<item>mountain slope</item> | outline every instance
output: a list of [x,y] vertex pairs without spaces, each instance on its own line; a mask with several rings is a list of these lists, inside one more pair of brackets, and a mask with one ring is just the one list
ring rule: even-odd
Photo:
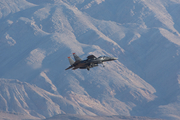
[[[116,0],[112,1],[106,0],[90,0],[86,1],[80,0],[37,0],[2,1],[0,13],[0,46],[0,53],[1,57],[0,62],[0,74],[1,82],[5,87],[1,89],[1,99],[5,104],[1,109],[4,111],[11,111],[20,112],[42,118],[64,113],[87,115],[121,115],[146,116],[173,119],[179,118],[178,95],[179,97],[179,30],[180,32],[177,12],[179,9],[179,1],[168,0],[148,1],[140,0],[120,1]],[[72,52],[76,52],[81,58],[85,59],[88,55],[93,54],[96,56],[105,55],[119,57],[118,61],[105,63],[105,68],[99,66],[88,71],[84,70],[68,71],[63,70],[69,66],[67,58]],[[18,79],[21,83],[20,87],[18,81],[12,83],[10,79]],[[14,105],[10,104],[9,97],[13,97]],[[9,92],[13,93],[6,97]],[[168,111],[173,109],[173,113]],[[8,92],[4,92],[6,88]],[[33,103],[30,101],[38,101]]]
[[144,117],[138,117],[124,116],[120,116],[116,115],[112,116],[87,116],[77,115],[65,114],[67,115],[60,114],[62,115],[57,115],[53,117],[45,119],[48,120],[65,120],[63,119],[68,120],[75,120],[73,119],[80,120],[98,120],[96,119],[101,120],[161,120],[159,119],[155,119]]

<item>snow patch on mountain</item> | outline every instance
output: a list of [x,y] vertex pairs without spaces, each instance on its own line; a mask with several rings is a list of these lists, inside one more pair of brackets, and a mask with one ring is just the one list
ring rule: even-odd
[[160,0],[154,1],[149,1],[151,0],[147,1],[143,1],[145,0],[141,1],[144,2],[145,6],[146,4],[147,6],[150,10],[152,10],[155,15],[155,18],[156,16],[158,20],[159,19],[161,23],[162,23],[166,26],[173,32],[174,32],[180,36],[178,32],[174,27],[174,23],[172,18],[170,14],[168,12],[166,8],[167,7],[163,5],[165,4],[166,5],[168,4],[167,0],[166,2]]
[[39,21],[41,21],[47,18],[50,14],[51,9],[51,5],[48,4],[48,5],[34,12],[35,17],[39,19],[41,20]]
[[8,44],[11,46],[13,46],[17,43],[16,42],[13,38],[9,36],[10,35],[6,33],[5,36],[6,39]]
[[39,49],[33,49],[35,50],[31,51],[29,57],[25,60],[27,60],[27,63],[28,65],[33,67],[34,69],[41,68],[43,59],[47,56],[45,54],[47,53],[43,50]]
[[1,8],[0,11],[0,18],[5,17],[11,13],[15,13],[28,8],[36,6],[36,5],[33,4],[28,2],[25,0],[8,0],[10,1],[5,0],[1,0],[0,7]]
[[177,35],[172,33],[173,32],[169,32],[168,30],[161,28],[159,28],[161,34],[166,38],[175,44],[180,45],[180,36]]

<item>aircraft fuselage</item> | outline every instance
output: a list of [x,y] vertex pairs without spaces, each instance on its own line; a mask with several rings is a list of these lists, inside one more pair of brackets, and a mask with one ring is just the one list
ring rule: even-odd
[[69,56],[68,58],[71,65],[71,66],[66,69],[67,70],[71,68],[73,69],[71,70],[79,69],[77,68],[81,69],[85,69],[89,70],[91,68],[98,66],[98,64],[103,64],[103,62],[111,61],[116,60],[118,59],[114,57],[101,56],[97,58],[93,55],[89,55],[86,60],[81,60],[81,58],[74,53],[73,54],[73,55],[76,61],[74,62]]

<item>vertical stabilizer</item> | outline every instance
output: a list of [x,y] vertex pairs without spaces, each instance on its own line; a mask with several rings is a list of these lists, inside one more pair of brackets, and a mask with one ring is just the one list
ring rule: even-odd
[[82,59],[74,53],[73,54],[75,61],[82,61]]
[[73,65],[74,64],[74,60],[70,57],[68,57],[68,58],[70,65]]

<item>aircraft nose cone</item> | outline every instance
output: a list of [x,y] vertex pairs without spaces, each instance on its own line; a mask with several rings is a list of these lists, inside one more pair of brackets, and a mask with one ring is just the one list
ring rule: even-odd
[[117,60],[119,58],[111,57],[111,60]]
[[113,57],[113,60],[117,60],[118,58]]

